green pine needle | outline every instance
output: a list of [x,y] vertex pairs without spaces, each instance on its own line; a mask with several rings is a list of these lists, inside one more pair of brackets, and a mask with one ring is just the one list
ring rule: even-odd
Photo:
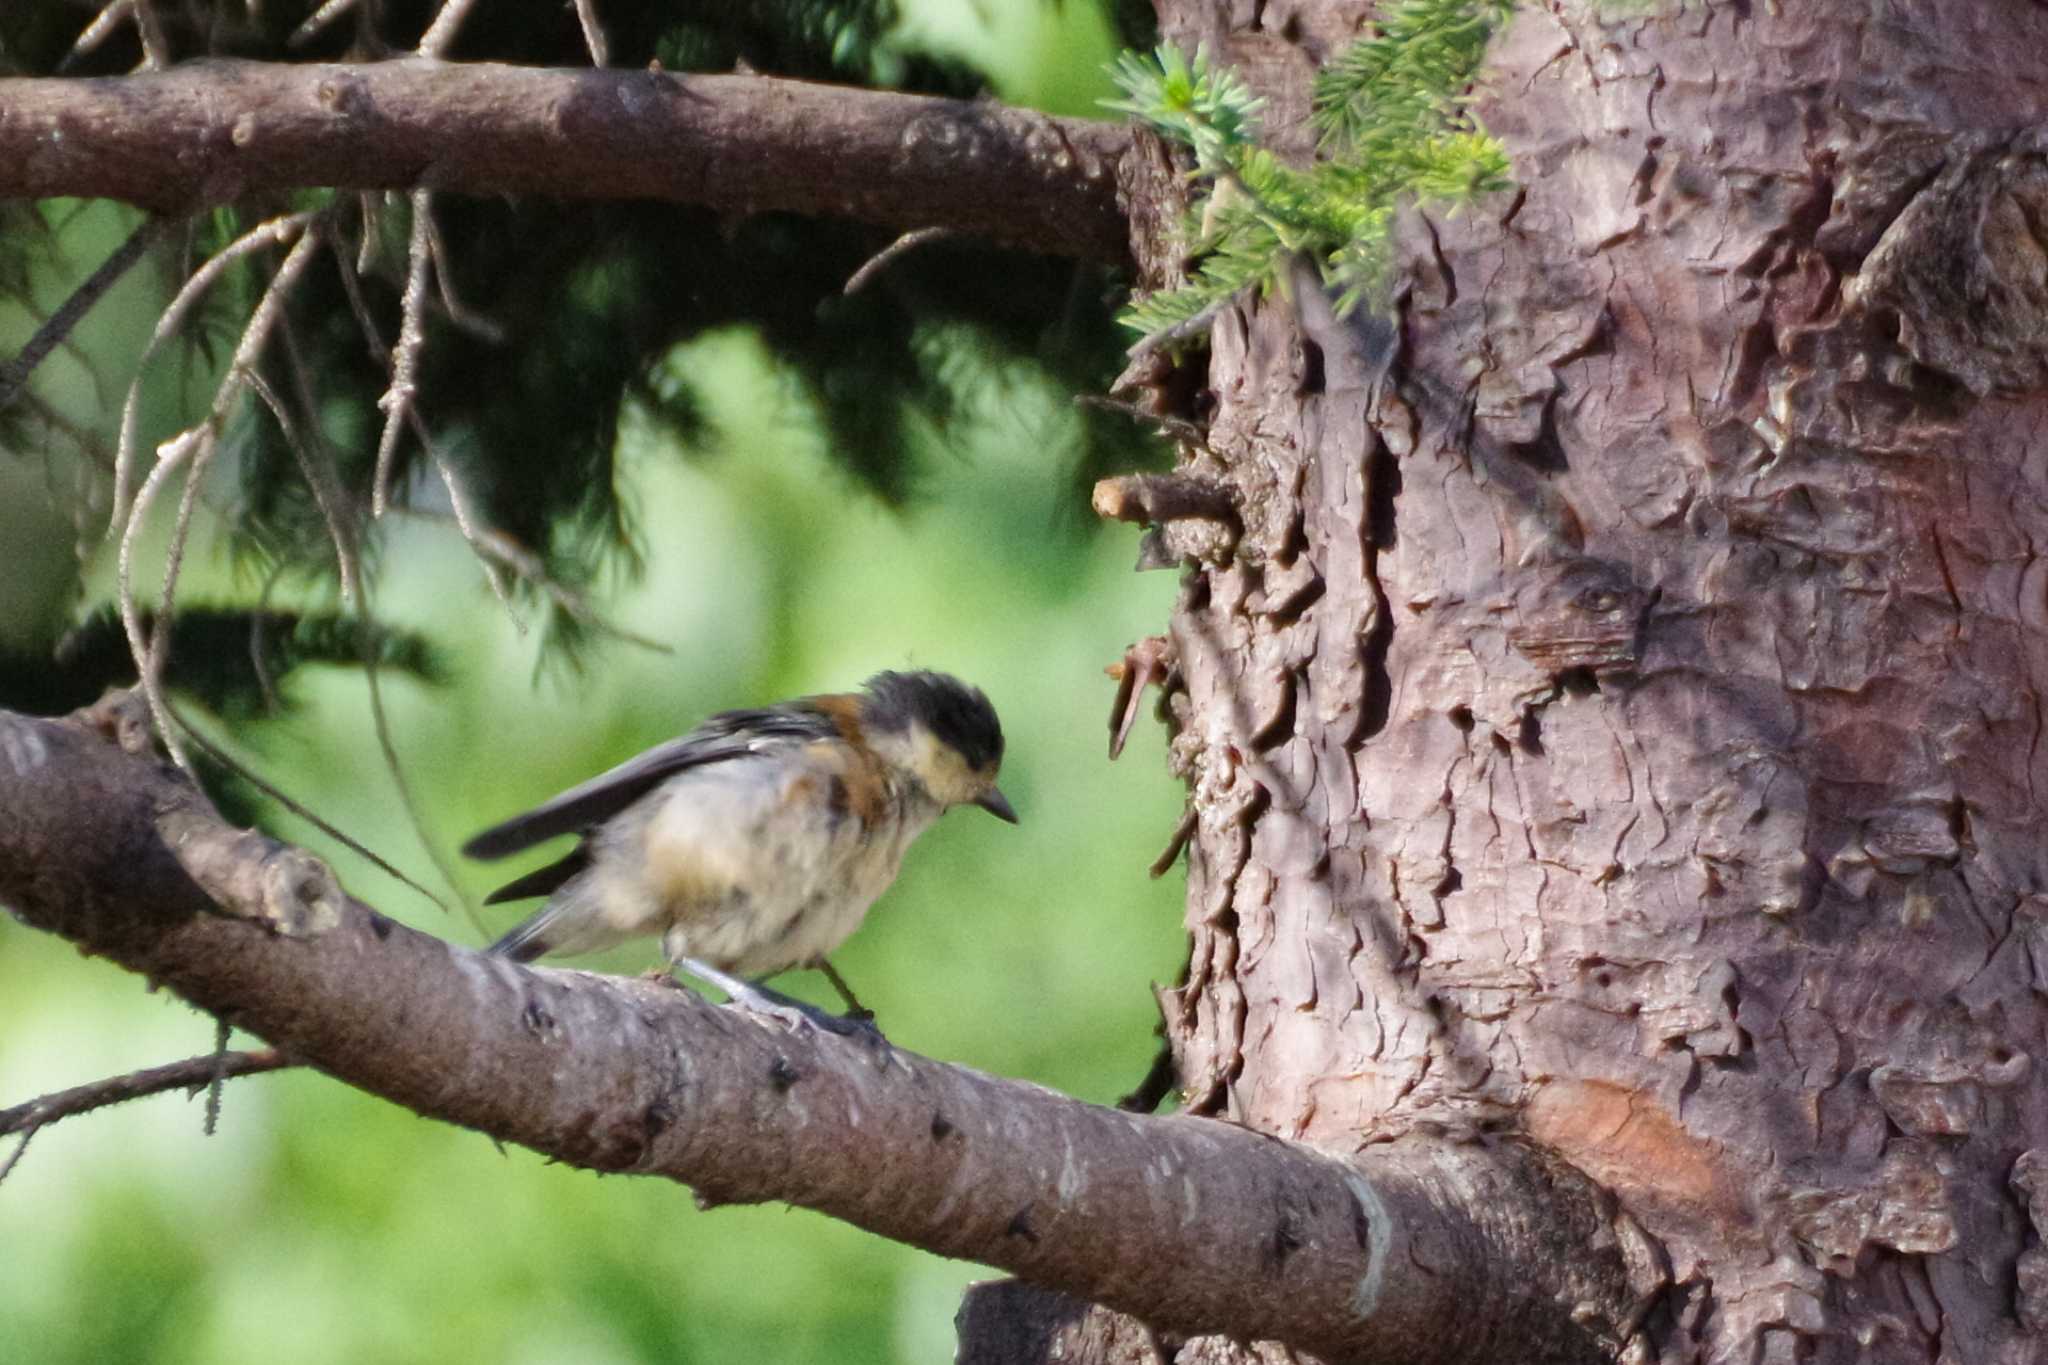
[[1286,261],[1297,254],[1315,261],[1342,314],[1385,296],[1390,226],[1399,203],[1413,199],[1454,205],[1513,184],[1505,148],[1474,121],[1466,104],[1492,34],[1512,14],[1513,0],[1402,0],[1378,18],[1375,33],[1340,54],[1315,77],[1311,113],[1319,134],[1319,160],[1307,170],[1289,166],[1256,144],[1262,102],[1234,71],[1213,62],[1204,48],[1189,56],[1167,43],[1148,56],[1127,51],[1110,72],[1125,97],[1108,103],[1194,151],[1196,180],[1204,183],[1184,230],[1193,263],[1189,282],[1133,301],[1122,315],[1123,324],[1150,340],[1189,326],[1212,307],[1248,288],[1272,290]]

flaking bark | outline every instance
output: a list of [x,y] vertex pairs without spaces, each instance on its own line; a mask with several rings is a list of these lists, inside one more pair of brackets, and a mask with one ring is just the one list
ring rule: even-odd
[[[1403,228],[1398,360],[1376,384],[1354,339],[1277,299],[1247,301],[1218,320],[1204,374],[1146,375],[1207,425],[1179,472],[1228,491],[1243,528],[1227,557],[1191,559],[1172,625],[1174,758],[1199,814],[1189,852],[1190,973],[1166,1020],[1190,1107],[1333,1149],[1412,1132],[1523,1133],[1602,1182],[1640,1222],[1673,1271],[1635,1349],[1655,1361],[2028,1365],[2044,1358],[2048,1022],[2048,763],[2041,696],[2048,687],[2048,292],[2048,155],[2036,123],[2048,77],[2048,11],[2036,5],[1873,7],[1840,3],[1668,6],[1602,24],[1586,5],[1526,5],[1495,47],[1478,108],[1509,149],[1522,191],[1459,215],[1413,214]],[[1167,37],[1237,59],[1270,102],[1277,145],[1301,154],[1307,72],[1359,30],[1369,5],[1163,5]],[[1136,244],[1151,283],[1180,268],[1171,237]]]

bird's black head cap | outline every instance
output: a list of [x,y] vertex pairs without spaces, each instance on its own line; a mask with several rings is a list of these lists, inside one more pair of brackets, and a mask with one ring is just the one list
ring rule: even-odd
[[869,713],[870,722],[885,729],[904,730],[913,722],[922,722],[934,736],[957,751],[971,769],[984,770],[1000,762],[1005,744],[996,712],[982,691],[949,675],[930,671],[899,672],[885,671],[870,678],[865,686],[873,701]]

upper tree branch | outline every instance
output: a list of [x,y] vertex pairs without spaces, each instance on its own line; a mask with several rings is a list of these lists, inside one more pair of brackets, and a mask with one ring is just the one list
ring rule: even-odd
[[1130,141],[1122,124],[1056,117],[999,105],[747,76],[679,75],[656,71],[558,70],[406,59],[366,65],[291,65],[211,60],[121,78],[0,80],[0,197],[105,196],[168,212],[187,212],[261,192],[313,186],[676,201],[737,213],[771,210],[847,217],[901,229],[941,227],[1038,252],[1108,261],[1126,258],[1126,227],[1116,194],[1117,164]]
[[119,748],[76,721],[40,721],[0,711],[0,898],[24,919],[128,966],[311,1066],[412,1109],[594,1169],[659,1174],[692,1184],[708,1202],[789,1200],[941,1254],[982,1261],[1182,1332],[1283,1340],[1333,1359],[1399,1362],[1608,1360],[1625,1296],[1620,1256],[1598,1201],[1578,1178],[1528,1148],[1415,1140],[1375,1146],[1346,1162],[1215,1120],[1137,1116],[926,1059],[879,1042],[792,1032],[664,984],[513,964],[403,928],[345,896],[319,861],[259,834],[227,827],[175,769]]

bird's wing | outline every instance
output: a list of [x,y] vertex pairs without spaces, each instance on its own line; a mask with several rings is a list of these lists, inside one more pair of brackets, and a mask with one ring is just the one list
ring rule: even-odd
[[588,841],[577,844],[569,853],[553,862],[542,866],[498,888],[485,897],[484,905],[493,905],[505,902],[551,895],[564,884],[589,866],[591,856]]
[[565,833],[584,831],[614,816],[673,775],[684,770],[732,760],[792,744],[837,737],[840,732],[829,715],[810,709],[791,706],[765,710],[718,713],[684,736],[655,747],[529,811],[480,832],[463,846],[464,855],[481,860],[498,859]]

